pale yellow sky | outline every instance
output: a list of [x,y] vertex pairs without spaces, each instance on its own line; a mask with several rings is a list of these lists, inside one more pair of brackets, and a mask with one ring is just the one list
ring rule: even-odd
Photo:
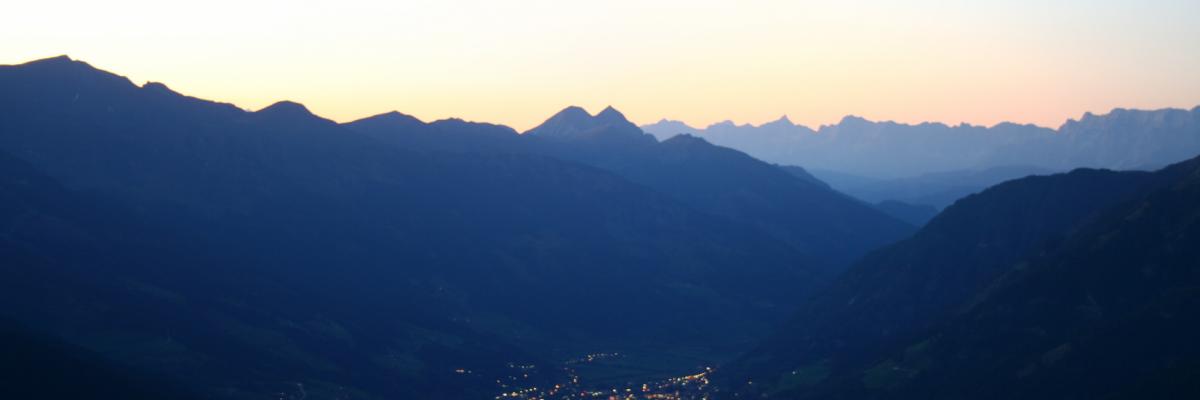
[[595,111],[611,103],[639,124],[667,117],[702,126],[725,119],[758,124],[786,114],[794,121],[812,126],[833,123],[848,113],[879,120],[965,122],[989,125],[1003,120],[1055,126],[1086,111],[1105,112],[1114,107],[1149,108],[1200,106],[1200,1],[923,1],[682,1],[617,0],[597,1],[228,1],[180,2],[120,0],[11,2],[0,16],[0,63],[9,64],[62,54],[129,77],[135,82],[160,81],[183,93],[257,109],[283,98],[300,102],[319,114],[342,122],[395,109],[427,120],[454,117],[507,124],[524,131],[569,104]]

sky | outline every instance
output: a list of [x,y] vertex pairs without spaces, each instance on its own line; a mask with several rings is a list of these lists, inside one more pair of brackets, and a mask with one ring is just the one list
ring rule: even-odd
[[1087,111],[1102,113],[1114,108],[1192,108],[1200,103],[1200,0],[1080,1],[925,1],[612,0],[598,1],[375,1],[371,0],[303,1],[210,0],[181,2],[157,0],[59,1],[9,1],[0,17],[0,64],[13,64],[62,54],[128,77],[136,83],[161,82],[182,93],[256,110],[282,99],[300,102],[324,117],[344,122],[393,110],[430,120],[452,117],[507,124],[519,130],[529,129],[566,105],[580,105],[594,112],[612,104],[638,124],[673,118],[700,127],[722,120],[758,124],[788,115],[792,121],[812,126],[835,123],[848,113],[875,120],[963,122],[985,125],[1009,121],[1054,127]]

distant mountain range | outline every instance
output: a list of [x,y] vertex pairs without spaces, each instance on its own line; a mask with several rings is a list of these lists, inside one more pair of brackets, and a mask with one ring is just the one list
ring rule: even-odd
[[697,135],[715,144],[740,150],[767,162],[874,178],[908,178],[926,174],[1018,167],[1058,172],[1080,167],[1118,169],[1152,169],[1190,158],[1200,151],[1200,107],[1189,110],[1165,109],[1151,111],[1116,109],[1105,115],[1085,114],[1080,120],[1070,120],[1057,129],[1007,123],[986,127],[963,124],[952,126],[939,123],[904,124],[892,122],[876,122],[853,116],[844,117],[839,123],[814,129],[793,123],[786,117],[758,126],[734,124],[728,121],[696,129],[678,121],[664,120],[641,127],[662,140],[678,134]]

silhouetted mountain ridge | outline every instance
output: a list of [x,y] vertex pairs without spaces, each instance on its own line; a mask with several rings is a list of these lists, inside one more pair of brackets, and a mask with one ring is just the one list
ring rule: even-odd
[[[621,351],[708,346],[716,355],[754,340],[794,302],[794,291],[814,283],[815,268],[795,261],[803,258],[795,248],[748,225],[696,210],[679,200],[606,171],[536,151],[502,151],[508,143],[530,143],[507,127],[448,120],[423,125],[394,115],[381,117],[375,133],[327,122],[295,103],[280,103],[257,112],[179,95],[152,84],[141,87],[73,60],[0,67],[0,155],[12,155],[0,210],[13,210],[3,226],[12,234],[0,237],[0,250],[6,251],[2,315],[55,334],[103,357],[161,372],[217,397],[295,395],[299,383],[310,397],[479,398],[497,394],[496,379],[510,375],[509,362],[547,365],[542,374],[531,373],[530,384],[545,385],[556,372],[553,359],[635,343],[645,346]],[[48,189],[30,183],[45,175]]]

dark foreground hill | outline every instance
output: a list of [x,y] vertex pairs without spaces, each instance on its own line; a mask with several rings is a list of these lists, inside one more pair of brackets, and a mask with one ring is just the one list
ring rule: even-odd
[[912,238],[871,254],[853,268],[835,285],[803,307],[801,313],[758,349],[727,368],[722,379],[744,393],[782,398],[922,398],[1184,398],[1196,395],[1197,349],[1192,339],[1200,330],[1200,309],[1196,305],[1200,257],[1200,158],[1152,173],[1081,170],[1066,174],[1011,181],[955,203]]
[[0,395],[5,398],[52,399],[92,399],[115,398],[135,400],[176,399],[200,399],[198,395],[182,385],[170,381],[153,373],[115,364],[101,356],[79,347],[68,344],[50,335],[33,331],[10,321],[0,321],[0,353],[5,359],[0,365]]

